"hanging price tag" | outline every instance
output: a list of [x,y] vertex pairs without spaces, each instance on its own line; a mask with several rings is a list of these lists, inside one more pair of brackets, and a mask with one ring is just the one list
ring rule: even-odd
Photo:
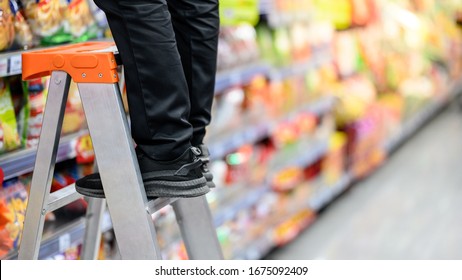
[[70,234],[67,233],[62,235],[59,238],[59,252],[65,252],[69,247],[70,249],[71,243],[71,239]]
[[9,75],[14,75],[21,74],[22,70],[22,59],[21,55],[15,55],[9,58]]

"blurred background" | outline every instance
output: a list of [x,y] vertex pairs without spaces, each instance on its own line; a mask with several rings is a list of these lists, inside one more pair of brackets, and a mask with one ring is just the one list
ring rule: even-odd
[[[207,195],[226,259],[462,259],[462,203],[462,98],[462,0],[220,0],[221,26],[213,118],[206,140],[212,156],[211,168],[217,187]],[[35,155],[47,92],[48,78],[21,82],[21,53],[28,50],[91,40],[112,40],[104,15],[90,0],[0,0],[0,180],[0,258],[13,260],[17,255]],[[76,85],[71,85],[52,189],[57,190],[92,172],[94,157]],[[84,219],[87,201],[81,200],[49,214],[45,226],[46,234],[39,257],[43,259],[78,259],[84,231]],[[165,259],[187,259],[172,209],[166,207],[154,217]],[[118,253],[109,215],[105,214],[99,259],[118,259]]]

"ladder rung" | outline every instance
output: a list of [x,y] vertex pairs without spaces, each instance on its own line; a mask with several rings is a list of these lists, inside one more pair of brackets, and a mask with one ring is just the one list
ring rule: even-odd
[[83,197],[83,196],[76,192],[75,188],[75,184],[72,184],[52,193],[50,193],[48,207],[46,211],[51,212],[62,207],[75,201]]
[[147,205],[147,209],[148,213],[152,215],[161,209],[173,203],[179,199],[180,198],[156,198],[158,199],[150,200]]

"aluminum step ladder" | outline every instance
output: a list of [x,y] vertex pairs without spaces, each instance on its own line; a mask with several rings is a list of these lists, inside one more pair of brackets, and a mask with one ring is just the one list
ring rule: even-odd
[[31,185],[30,195],[25,218],[18,259],[37,259],[43,232],[45,215],[81,197],[72,185],[50,194],[51,184],[63,119],[71,78],[77,83],[96,157],[97,166],[103,183],[106,199],[90,198],[86,219],[86,229],[83,245],[82,259],[95,259],[99,247],[101,232],[101,222],[106,202],[108,207],[122,259],[162,259],[151,215],[166,205],[172,205],[190,259],[224,259],[221,250],[205,196],[181,199],[171,198],[161,198],[148,201],[143,185],[126,116],[123,107],[118,84],[117,64],[115,55],[116,49],[113,43],[106,42],[83,43],[26,53],[22,54],[23,74],[24,80],[40,77],[51,74],[50,84]]

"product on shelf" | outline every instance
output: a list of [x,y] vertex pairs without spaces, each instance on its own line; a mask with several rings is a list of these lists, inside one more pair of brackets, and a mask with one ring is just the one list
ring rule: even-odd
[[22,81],[20,76],[12,76],[7,78],[10,86],[12,97],[15,114],[17,123],[17,129],[20,139],[21,143],[21,147],[25,147],[26,143],[28,128],[28,119],[30,115],[30,107],[28,91],[25,88],[25,82]]
[[12,250],[18,248],[21,237],[28,196],[25,186],[17,179],[10,179],[10,180],[3,182],[0,192],[0,203],[2,207],[0,207],[2,211],[0,214],[1,219],[0,223],[3,227],[0,230],[2,238],[0,242],[9,246],[1,249],[3,251]]
[[68,99],[66,105],[62,128],[62,134],[68,134],[79,131],[83,128],[85,121],[85,116],[83,110],[79,93],[77,85],[72,81],[69,90]]
[[[227,70],[257,62],[259,58],[259,52],[256,39],[256,32],[254,26],[247,24],[238,24],[240,25],[223,27],[220,30],[218,45],[217,66],[219,71]],[[232,56],[228,55],[232,52]]]
[[42,45],[51,45],[60,44],[73,41],[75,42],[88,40],[97,36],[96,30],[93,28],[95,24],[93,17],[88,6],[87,1],[83,0],[22,0],[25,12],[26,18],[29,23],[34,34],[39,38]]
[[27,82],[27,89],[29,97],[30,110],[30,114],[28,118],[28,122],[26,143],[26,147],[36,147],[38,144],[42,124],[47,92],[48,78],[38,78],[28,81]]
[[73,38],[73,41],[76,42],[86,41],[96,37],[97,33],[94,19],[89,6],[87,0],[66,0],[69,2],[67,8],[65,12],[65,30],[68,29]]
[[220,18],[220,22],[222,26],[233,26],[238,25],[244,23],[254,25],[256,24],[259,18],[259,0],[242,0],[238,1],[230,0],[221,0],[219,6]]
[[331,185],[340,180],[344,173],[346,168],[346,149],[347,137],[344,133],[336,132],[331,137],[329,141],[329,147],[327,152],[322,161],[322,174],[323,180],[327,185]]
[[29,25],[24,16],[24,13],[22,9],[21,4],[18,0],[10,0],[11,8],[14,16],[14,20],[15,38],[14,40],[19,49],[27,49],[34,46],[34,44],[32,31]]
[[10,7],[9,0],[1,0],[0,3],[0,51],[8,49],[12,44],[14,40],[15,33],[13,19],[14,17]]
[[70,42],[71,38],[70,34],[66,34],[63,29],[64,15],[62,11],[64,2],[57,0],[22,0],[26,18],[30,25],[33,33],[40,39],[42,44],[46,42],[58,44],[61,43]]
[[6,78],[0,78],[0,153],[3,152],[13,150],[20,146],[20,140],[19,135],[17,129],[17,125],[14,107],[13,105],[9,83]]

